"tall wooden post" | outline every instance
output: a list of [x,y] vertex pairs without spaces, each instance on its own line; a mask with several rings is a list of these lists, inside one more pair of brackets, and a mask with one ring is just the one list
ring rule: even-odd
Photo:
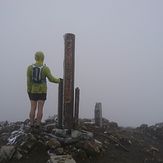
[[65,50],[64,55],[64,85],[63,83],[64,89],[64,127],[68,129],[72,129],[73,127],[73,119],[74,101],[74,77],[75,59],[75,35],[71,33],[68,33],[64,35]]
[[75,124],[74,124],[76,128],[78,125],[79,111],[79,105],[80,93],[80,89],[77,87],[75,90],[75,113],[74,118]]
[[60,82],[58,88],[58,128],[62,128],[63,122],[63,79],[60,79]]

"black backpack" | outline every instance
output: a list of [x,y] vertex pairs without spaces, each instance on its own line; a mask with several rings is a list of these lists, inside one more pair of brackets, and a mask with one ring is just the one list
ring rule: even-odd
[[42,71],[45,66],[45,65],[40,66],[40,67],[33,64],[32,67],[32,81],[35,83],[42,83],[44,81],[42,77]]

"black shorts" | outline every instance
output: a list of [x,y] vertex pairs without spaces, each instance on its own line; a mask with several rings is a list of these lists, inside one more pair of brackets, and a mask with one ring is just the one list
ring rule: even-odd
[[29,93],[28,91],[29,99],[35,101],[42,100],[46,100],[46,98],[47,94],[45,93]]

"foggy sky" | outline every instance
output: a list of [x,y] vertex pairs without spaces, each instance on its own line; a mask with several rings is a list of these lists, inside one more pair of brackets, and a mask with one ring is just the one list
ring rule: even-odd
[[[64,42],[63,35],[70,32],[75,34],[76,38],[75,57],[75,87],[80,87],[81,94],[80,99],[80,117],[84,118],[93,118],[95,103],[102,102],[103,116],[111,121],[115,121],[122,126],[137,126],[143,123],[151,125],[159,122],[163,122],[163,34],[163,12],[162,8],[163,4],[163,0],[67,0],[7,0],[0,0],[0,92],[0,121],[5,120],[15,121],[20,120],[24,120],[28,117],[30,106],[29,100],[26,91],[26,70],[28,65],[34,63],[34,53],[39,50],[45,52],[45,63],[50,67],[53,74],[58,77],[63,77]],[[44,110],[44,119],[53,114],[57,114],[58,84],[48,83],[48,95]]]

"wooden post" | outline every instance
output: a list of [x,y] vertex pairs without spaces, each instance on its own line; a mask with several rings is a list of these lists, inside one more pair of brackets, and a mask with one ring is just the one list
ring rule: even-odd
[[60,79],[60,82],[58,88],[58,128],[60,128],[61,130],[63,123],[63,79]]
[[64,35],[65,50],[64,57],[64,85],[63,83],[64,91],[64,127],[68,129],[72,129],[73,127],[73,119],[74,101],[74,77],[75,59],[75,35],[70,33],[68,33]]
[[80,93],[80,89],[77,87],[75,90],[75,110],[74,121],[75,125],[74,123],[75,127],[75,129],[78,125],[79,111],[79,105]]

